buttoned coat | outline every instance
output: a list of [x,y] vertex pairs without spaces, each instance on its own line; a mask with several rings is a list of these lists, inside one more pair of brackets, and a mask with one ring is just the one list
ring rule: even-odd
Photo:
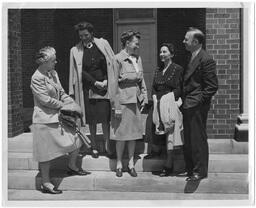
[[212,96],[215,94],[218,88],[218,81],[216,73],[216,64],[214,60],[207,54],[205,50],[201,49],[197,56],[195,57],[191,63],[189,63],[184,75],[183,88],[183,96],[182,94],[183,102],[183,108],[186,109],[198,106],[202,104],[210,104]]
[[138,100],[141,103],[147,104],[148,102],[147,91],[145,83],[143,76],[143,71],[142,62],[140,57],[137,57],[137,64],[139,71],[137,73],[132,62],[129,58],[128,54],[123,50],[120,53],[115,56],[114,63],[114,68],[115,80],[117,97],[116,106],[115,104],[116,109],[120,109],[120,104],[126,104],[137,103]]
[[[83,122],[85,125],[86,121],[85,113],[84,96],[83,88],[82,75],[82,68],[83,58],[84,48],[82,42],[79,42],[76,46],[72,47],[70,51],[70,61],[69,82],[69,95],[72,95],[77,103],[79,104],[82,110],[83,114]],[[113,90],[114,79],[113,70],[113,61],[114,53],[112,49],[107,40],[106,40],[102,38],[98,39],[99,38],[94,38],[93,41],[101,52],[102,52],[105,57],[107,65],[108,81],[108,94],[110,101],[111,104],[114,96],[115,96],[115,92]]]
[[33,75],[31,79],[31,83],[30,87],[31,87],[34,98],[34,108],[33,117],[32,119],[33,123],[55,123],[59,122],[58,116],[59,112],[59,109],[63,106],[63,102],[64,103],[72,102],[74,100],[69,96],[67,95],[62,87],[57,73],[55,70],[51,71],[52,80],[47,75],[42,73],[38,70],[36,70]]

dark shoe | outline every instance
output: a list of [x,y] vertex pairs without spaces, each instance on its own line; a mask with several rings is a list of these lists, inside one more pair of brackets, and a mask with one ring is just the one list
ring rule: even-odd
[[93,149],[91,152],[91,156],[94,158],[98,158],[99,156],[98,150],[97,153],[93,152]]
[[123,169],[119,168],[117,169],[116,170],[116,176],[118,177],[122,177],[123,173],[122,174],[122,170]]
[[173,168],[170,168],[164,167],[160,173],[159,176],[162,177],[166,177],[172,175],[173,172]]
[[187,177],[187,181],[199,181],[205,178],[207,178],[207,175],[201,175],[197,173],[194,173],[193,176],[192,176],[188,178]]
[[178,173],[177,176],[178,177],[189,177],[193,176],[193,172],[189,172],[185,171],[185,172]]
[[76,170],[74,170],[68,167],[68,174],[71,175],[78,175],[82,176],[90,174],[91,173],[82,169]]
[[144,159],[151,159],[157,157],[159,157],[161,155],[161,151],[157,152],[152,152],[144,157]]
[[162,130],[160,131],[156,130],[155,133],[157,135],[164,135],[165,133],[166,132]]
[[110,159],[116,159],[117,158],[115,153],[109,154],[109,152],[106,156]]
[[44,186],[42,183],[41,188],[42,193],[55,194],[61,194],[62,192],[62,190],[60,190],[54,187],[53,189],[50,188],[45,186],[45,184]]
[[128,166],[128,173],[133,177],[137,177],[137,172],[136,174],[135,168],[131,168],[131,170]]

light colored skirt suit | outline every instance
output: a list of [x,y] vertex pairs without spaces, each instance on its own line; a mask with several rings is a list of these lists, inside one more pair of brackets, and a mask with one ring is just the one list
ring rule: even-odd
[[75,136],[75,132],[70,129],[64,127],[61,131],[61,128],[58,123],[53,123],[49,124],[33,124],[32,130],[33,134],[33,157],[36,161],[40,162],[49,161],[56,158],[71,152],[81,147],[81,143],[80,139]]
[[118,116],[113,115],[113,117],[117,117],[112,119],[112,122],[115,122],[115,136],[110,139],[123,141],[136,140],[141,139],[143,136],[143,128],[140,110],[139,111],[139,106],[136,102],[131,104],[125,104],[121,105],[121,115],[119,119]]
[[[143,76],[143,70],[140,57],[132,59],[123,49],[120,53],[115,56],[115,62],[114,66],[115,71],[115,75],[117,83],[117,99],[115,103],[114,112],[112,110],[111,121],[112,130],[110,138],[113,140],[125,141],[142,139],[143,135],[143,126],[140,109],[141,103],[147,103],[147,93],[145,84]],[[119,114],[115,113],[119,110]]]
[[81,143],[80,139],[75,136],[75,131],[64,126],[61,128],[58,121],[58,113],[64,102],[73,102],[72,98],[67,95],[64,91],[60,84],[58,76],[56,71],[51,71],[50,75],[41,73],[40,71],[36,70],[32,77],[31,82],[31,87],[34,98],[33,124],[31,128],[33,135],[33,156],[36,161],[41,162],[49,161],[56,158],[71,152],[81,147],[82,143]]

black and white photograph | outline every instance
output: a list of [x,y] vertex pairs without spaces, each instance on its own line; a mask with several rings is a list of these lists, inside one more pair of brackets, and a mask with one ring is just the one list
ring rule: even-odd
[[38,2],[18,3],[6,2],[2,3],[2,138],[2,206],[120,206],[189,206],[193,205],[250,206],[255,205],[255,59],[255,2],[219,2],[215,3],[199,2],[109,2]]

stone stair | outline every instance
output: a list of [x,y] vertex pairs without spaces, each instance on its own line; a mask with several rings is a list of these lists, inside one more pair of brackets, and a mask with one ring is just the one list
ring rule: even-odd
[[[57,159],[53,162],[52,180],[54,184],[64,191],[62,195],[55,196],[44,194],[38,191],[41,181],[41,177],[38,169],[38,165],[32,158],[32,137],[31,133],[25,133],[16,137],[8,138],[8,201],[19,200],[116,200],[120,199],[149,200],[155,200],[159,199],[166,200],[189,200],[193,199],[202,200],[229,200],[234,199],[249,200],[248,171],[248,142],[238,142],[234,140],[224,139],[213,140],[209,138],[209,175],[207,179],[194,183],[188,182],[182,177],[173,176],[161,178],[156,173],[161,169],[164,162],[164,158],[144,159],[147,148],[143,141],[137,141],[135,167],[138,173],[138,178],[132,178],[126,171],[121,179],[115,176],[115,159],[110,160],[102,154],[97,160],[88,155],[81,155],[79,162],[82,167],[92,173],[87,176],[71,176],[67,175],[66,171],[68,156],[64,156]],[[183,155],[181,150],[176,150],[175,167],[176,172],[182,171],[184,167]],[[98,143],[103,142],[102,136],[98,135]],[[124,159],[124,168],[128,160]]]

